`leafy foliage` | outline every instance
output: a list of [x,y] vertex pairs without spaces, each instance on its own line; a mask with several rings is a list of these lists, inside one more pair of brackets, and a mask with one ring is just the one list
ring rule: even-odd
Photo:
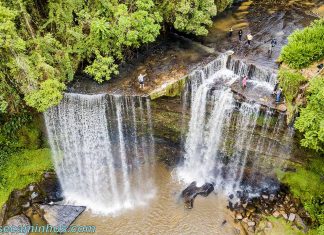
[[300,116],[296,121],[295,126],[298,130],[304,133],[304,139],[301,140],[301,144],[305,147],[313,149],[317,151],[324,151],[324,77],[318,77],[311,80],[309,89],[308,90],[307,102],[307,106],[301,109]]
[[287,173],[279,172],[278,174],[281,179],[281,181],[289,185],[292,192],[295,196],[301,199],[301,201],[317,227],[311,234],[320,234],[315,232],[323,231],[324,227],[324,185],[322,182],[322,178],[324,174],[324,166],[322,158],[313,159],[311,163],[305,167],[301,167],[297,169],[297,172],[291,172]]
[[217,12],[216,6],[214,0],[191,0],[189,1],[185,0],[181,0],[177,9],[178,9],[176,13],[175,20],[174,24],[175,28],[181,31],[189,32],[198,35],[207,35],[208,31],[207,32],[206,26],[210,26],[212,24],[211,17],[215,16]]
[[65,85],[57,80],[49,79],[41,83],[39,89],[33,91],[26,95],[25,99],[27,104],[32,107],[34,107],[40,112],[44,112],[48,107],[53,106],[59,104],[60,100],[63,98],[62,91],[65,89]]
[[[207,26],[211,25],[211,19],[216,13],[216,6],[214,0],[183,0],[179,1],[155,0],[108,1],[94,0],[51,0],[45,1],[23,0],[0,0],[0,50],[2,57],[0,61],[0,114],[11,113],[17,113],[24,109],[26,104],[41,112],[58,103],[65,88],[64,84],[73,80],[74,74],[79,67],[99,82],[107,81],[118,72],[118,64],[124,60],[129,51],[154,41],[160,33],[162,22],[173,25],[177,30],[198,35],[207,35]],[[223,0],[216,3],[223,9],[230,4],[232,0]]]
[[313,62],[320,60],[324,58],[324,19],[320,19],[315,21],[308,27],[302,30],[296,30],[293,34],[288,37],[288,43],[283,49],[280,56],[280,59],[291,67],[294,68],[305,68]]

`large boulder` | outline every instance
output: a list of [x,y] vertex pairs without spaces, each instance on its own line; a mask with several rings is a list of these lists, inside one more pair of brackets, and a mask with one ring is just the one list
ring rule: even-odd
[[62,205],[39,205],[39,208],[41,212],[41,216],[47,224],[52,226],[59,227],[64,227],[66,228],[73,223],[73,221],[87,208],[83,206]]
[[186,208],[189,209],[193,208],[193,202],[197,195],[202,195],[200,196],[206,197],[212,192],[214,191],[214,187],[212,183],[206,183],[200,187],[197,187],[197,183],[194,181],[182,192],[181,197],[183,198],[185,205]]
[[21,215],[17,215],[8,219],[5,225],[6,226],[13,228],[13,227],[17,228],[21,228],[22,229],[18,232],[19,231],[2,231],[5,232],[7,234],[23,235],[27,235],[29,233],[27,230],[31,224],[30,223],[29,219],[24,215],[23,214]]

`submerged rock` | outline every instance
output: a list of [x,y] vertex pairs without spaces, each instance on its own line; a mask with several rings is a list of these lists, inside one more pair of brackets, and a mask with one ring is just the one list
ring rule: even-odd
[[185,206],[188,210],[189,209],[193,208],[193,204],[194,200],[197,195],[202,195],[200,196],[207,197],[214,189],[214,188],[213,184],[209,183],[206,183],[200,187],[197,187],[196,182],[192,182],[185,190],[184,189],[181,195],[184,200]]
[[42,217],[48,225],[55,226],[67,227],[71,224],[72,224],[75,219],[84,211],[86,207],[82,206],[61,205],[40,205],[39,208],[42,213]]

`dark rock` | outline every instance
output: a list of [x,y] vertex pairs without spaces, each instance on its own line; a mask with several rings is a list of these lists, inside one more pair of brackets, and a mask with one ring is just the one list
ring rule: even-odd
[[42,218],[44,219],[46,223],[52,226],[56,226],[67,227],[72,224],[75,219],[84,211],[86,207],[81,206],[61,205],[39,205],[39,208],[42,214]]
[[55,173],[48,172],[44,174],[44,175],[42,180],[38,183],[33,183],[22,189],[12,191],[7,201],[3,217],[3,222],[6,222],[10,218],[22,214],[31,206],[36,203],[40,204],[47,203],[54,201],[58,201],[63,199],[62,194],[62,190],[58,180]]
[[63,200],[63,192],[61,186],[57,177],[55,173],[53,172],[46,172],[44,175],[44,180],[43,180],[38,184],[39,186],[46,195],[47,199],[47,203],[48,202],[52,201],[55,202]]
[[184,189],[181,195],[184,200],[185,206],[186,208],[190,209],[193,207],[193,203],[196,196],[199,195],[206,197],[214,190],[214,188],[213,184],[209,183],[206,183],[200,187],[197,187],[196,182],[192,182],[185,190]]
[[222,223],[222,226],[226,224],[227,222],[225,219]]

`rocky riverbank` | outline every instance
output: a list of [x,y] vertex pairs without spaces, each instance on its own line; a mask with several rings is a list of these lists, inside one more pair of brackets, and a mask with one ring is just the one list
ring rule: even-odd
[[311,219],[305,210],[299,199],[293,197],[288,188],[284,185],[280,185],[279,189],[275,191],[265,190],[258,195],[259,196],[249,197],[248,191],[239,191],[229,196],[229,203],[228,208],[232,211],[235,222],[240,223],[248,234],[262,234],[270,232],[274,225],[270,222],[271,218],[281,218],[294,228],[304,232],[308,232],[308,228],[311,224]]
[[[85,207],[81,206],[64,205],[63,200],[62,189],[55,173],[53,172],[45,172],[40,182],[30,184],[24,188],[14,190],[10,195],[6,203],[2,206],[0,214],[0,225],[6,226],[11,225],[19,226],[42,225],[61,226],[68,227],[85,209]],[[22,234],[29,234],[27,232]]]

